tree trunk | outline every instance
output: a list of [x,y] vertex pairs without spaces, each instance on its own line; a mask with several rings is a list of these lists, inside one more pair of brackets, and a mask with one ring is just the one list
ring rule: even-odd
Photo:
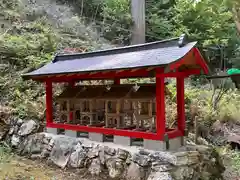
[[239,7],[236,7],[236,6],[232,8],[233,15],[235,22],[239,35],[240,35],[240,12]]
[[240,20],[235,20],[236,26],[239,34],[240,36]]

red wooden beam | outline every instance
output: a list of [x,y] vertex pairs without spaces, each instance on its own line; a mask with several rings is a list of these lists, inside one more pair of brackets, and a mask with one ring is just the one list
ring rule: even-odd
[[209,73],[209,69],[207,64],[201,54],[199,50],[197,49],[199,48],[195,48],[193,49],[196,57],[197,62],[202,68],[205,74],[208,74]]
[[184,77],[178,77],[177,80],[177,108],[178,120],[177,125],[178,123],[178,129],[183,133],[184,133],[185,127],[185,107],[184,90]]
[[185,59],[185,58],[188,54],[193,53],[193,50],[190,51],[183,57],[177,61],[171,64],[170,65],[170,70],[174,70],[177,69],[182,65],[184,65]]
[[187,70],[182,72],[171,72],[167,73],[157,74],[156,77],[162,77],[166,78],[175,77],[185,77],[185,78],[191,75],[196,75],[201,73],[201,70],[199,69],[189,69],[191,70]]
[[52,104],[52,83],[51,81],[47,81],[45,82],[46,92],[46,118],[47,124],[51,123],[53,118],[52,113],[53,115]]
[[[47,127],[52,128],[62,129],[76,131],[89,132],[102,133],[100,134],[110,135],[125,136],[133,138],[139,138],[146,139],[163,141],[163,137],[160,138],[159,135],[155,134],[156,133],[142,132],[126,130],[123,130],[110,128],[94,127],[88,126],[74,125],[70,124],[54,123],[49,123],[48,122]],[[173,139],[174,138],[183,136],[183,134],[180,130],[176,129],[173,130],[165,132],[167,133],[169,139]]]
[[117,85],[121,84],[120,83],[120,78],[115,78],[114,80],[114,84]]
[[164,137],[165,131],[165,127],[166,123],[165,116],[165,87],[164,78],[163,76],[159,76],[164,72],[164,69],[163,68],[159,69],[161,68],[157,69],[156,70],[156,116],[157,114],[156,121],[157,135],[162,139]]
[[154,140],[163,140],[163,138],[160,138],[157,134],[153,133],[142,132],[126,130],[122,130],[110,128],[93,127],[87,126],[75,125],[67,124],[53,123],[49,123],[48,122],[47,127],[51,128],[55,128],[69,130],[77,131],[90,132],[100,133],[108,135],[110,135],[125,136],[135,138],[140,138]]
[[[194,56],[196,60],[196,62],[201,68],[205,74],[208,74],[209,73],[209,69],[206,63],[199,50],[197,49],[199,48],[194,47],[196,48],[194,48],[190,51],[187,53],[194,53]],[[170,65],[170,70],[178,69],[181,65],[184,65],[185,58],[187,55],[178,61]]]
[[181,131],[177,129],[173,130],[165,133],[167,134],[169,139],[174,139],[175,138],[184,136],[184,133]]
[[43,80],[47,79],[53,82],[65,82],[77,80],[82,80],[82,79],[86,80],[90,80],[107,79],[117,78],[121,78],[140,77],[152,77],[152,76],[151,72],[147,71],[147,69],[142,69],[132,72],[130,71],[132,70],[126,70],[118,72],[116,71],[111,71],[106,73],[102,72],[100,72],[93,74],[88,73],[82,74],[75,74],[69,75],[71,74],[59,76],[54,75],[52,76],[35,78],[35,80],[45,81]]

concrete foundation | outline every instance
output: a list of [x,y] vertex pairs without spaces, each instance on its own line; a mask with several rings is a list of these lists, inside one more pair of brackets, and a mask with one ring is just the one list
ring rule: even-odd
[[184,137],[176,137],[178,138],[171,139],[167,142],[169,143],[162,141],[150,140],[144,139],[144,148],[147,149],[157,151],[164,151],[168,150],[170,151],[174,151],[178,149],[182,146],[184,145]]
[[71,137],[75,137],[76,139],[77,135],[77,131],[67,130],[65,130],[65,135]]
[[182,139],[183,141],[183,137],[176,137],[178,138],[170,139],[169,142],[169,150],[172,151],[179,149],[183,144]]
[[90,140],[99,142],[103,142],[104,140],[104,135],[99,133],[95,133],[89,132],[88,136]]
[[130,137],[118,136],[114,136],[114,143],[117,144],[123,145],[126,146],[131,146],[132,142],[131,144],[131,138]]
[[144,139],[143,145],[144,143],[144,149],[147,149],[157,151],[166,151],[166,142],[153,140]]
[[58,129],[56,128],[51,128],[47,127],[46,129],[48,134],[49,133],[57,135],[58,133]]

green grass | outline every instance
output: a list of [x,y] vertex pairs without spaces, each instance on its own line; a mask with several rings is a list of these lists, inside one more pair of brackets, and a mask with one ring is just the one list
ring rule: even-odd
[[4,143],[0,143],[0,165],[1,165],[10,161],[13,155],[11,151],[10,147],[9,147]]
[[222,156],[225,160],[225,166],[230,166],[235,172],[239,172],[240,175],[240,152],[236,150],[231,150],[229,147],[225,146],[223,147],[218,149],[218,151]]
[[232,161],[233,168],[237,171],[240,171],[240,152],[235,151],[231,153]]

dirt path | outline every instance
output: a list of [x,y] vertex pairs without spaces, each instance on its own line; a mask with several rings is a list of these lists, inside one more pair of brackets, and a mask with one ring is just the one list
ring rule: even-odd
[[[43,163],[42,162],[29,160],[21,157],[12,157],[12,158],[5,162],[0,164],[0,180],[96,180],[99,178],[93,177],[84,177],[85,172],[82,170],[66,171],[56,167],[52,167],[47,165]],[[102,180],[106,178],[100,178]]]

